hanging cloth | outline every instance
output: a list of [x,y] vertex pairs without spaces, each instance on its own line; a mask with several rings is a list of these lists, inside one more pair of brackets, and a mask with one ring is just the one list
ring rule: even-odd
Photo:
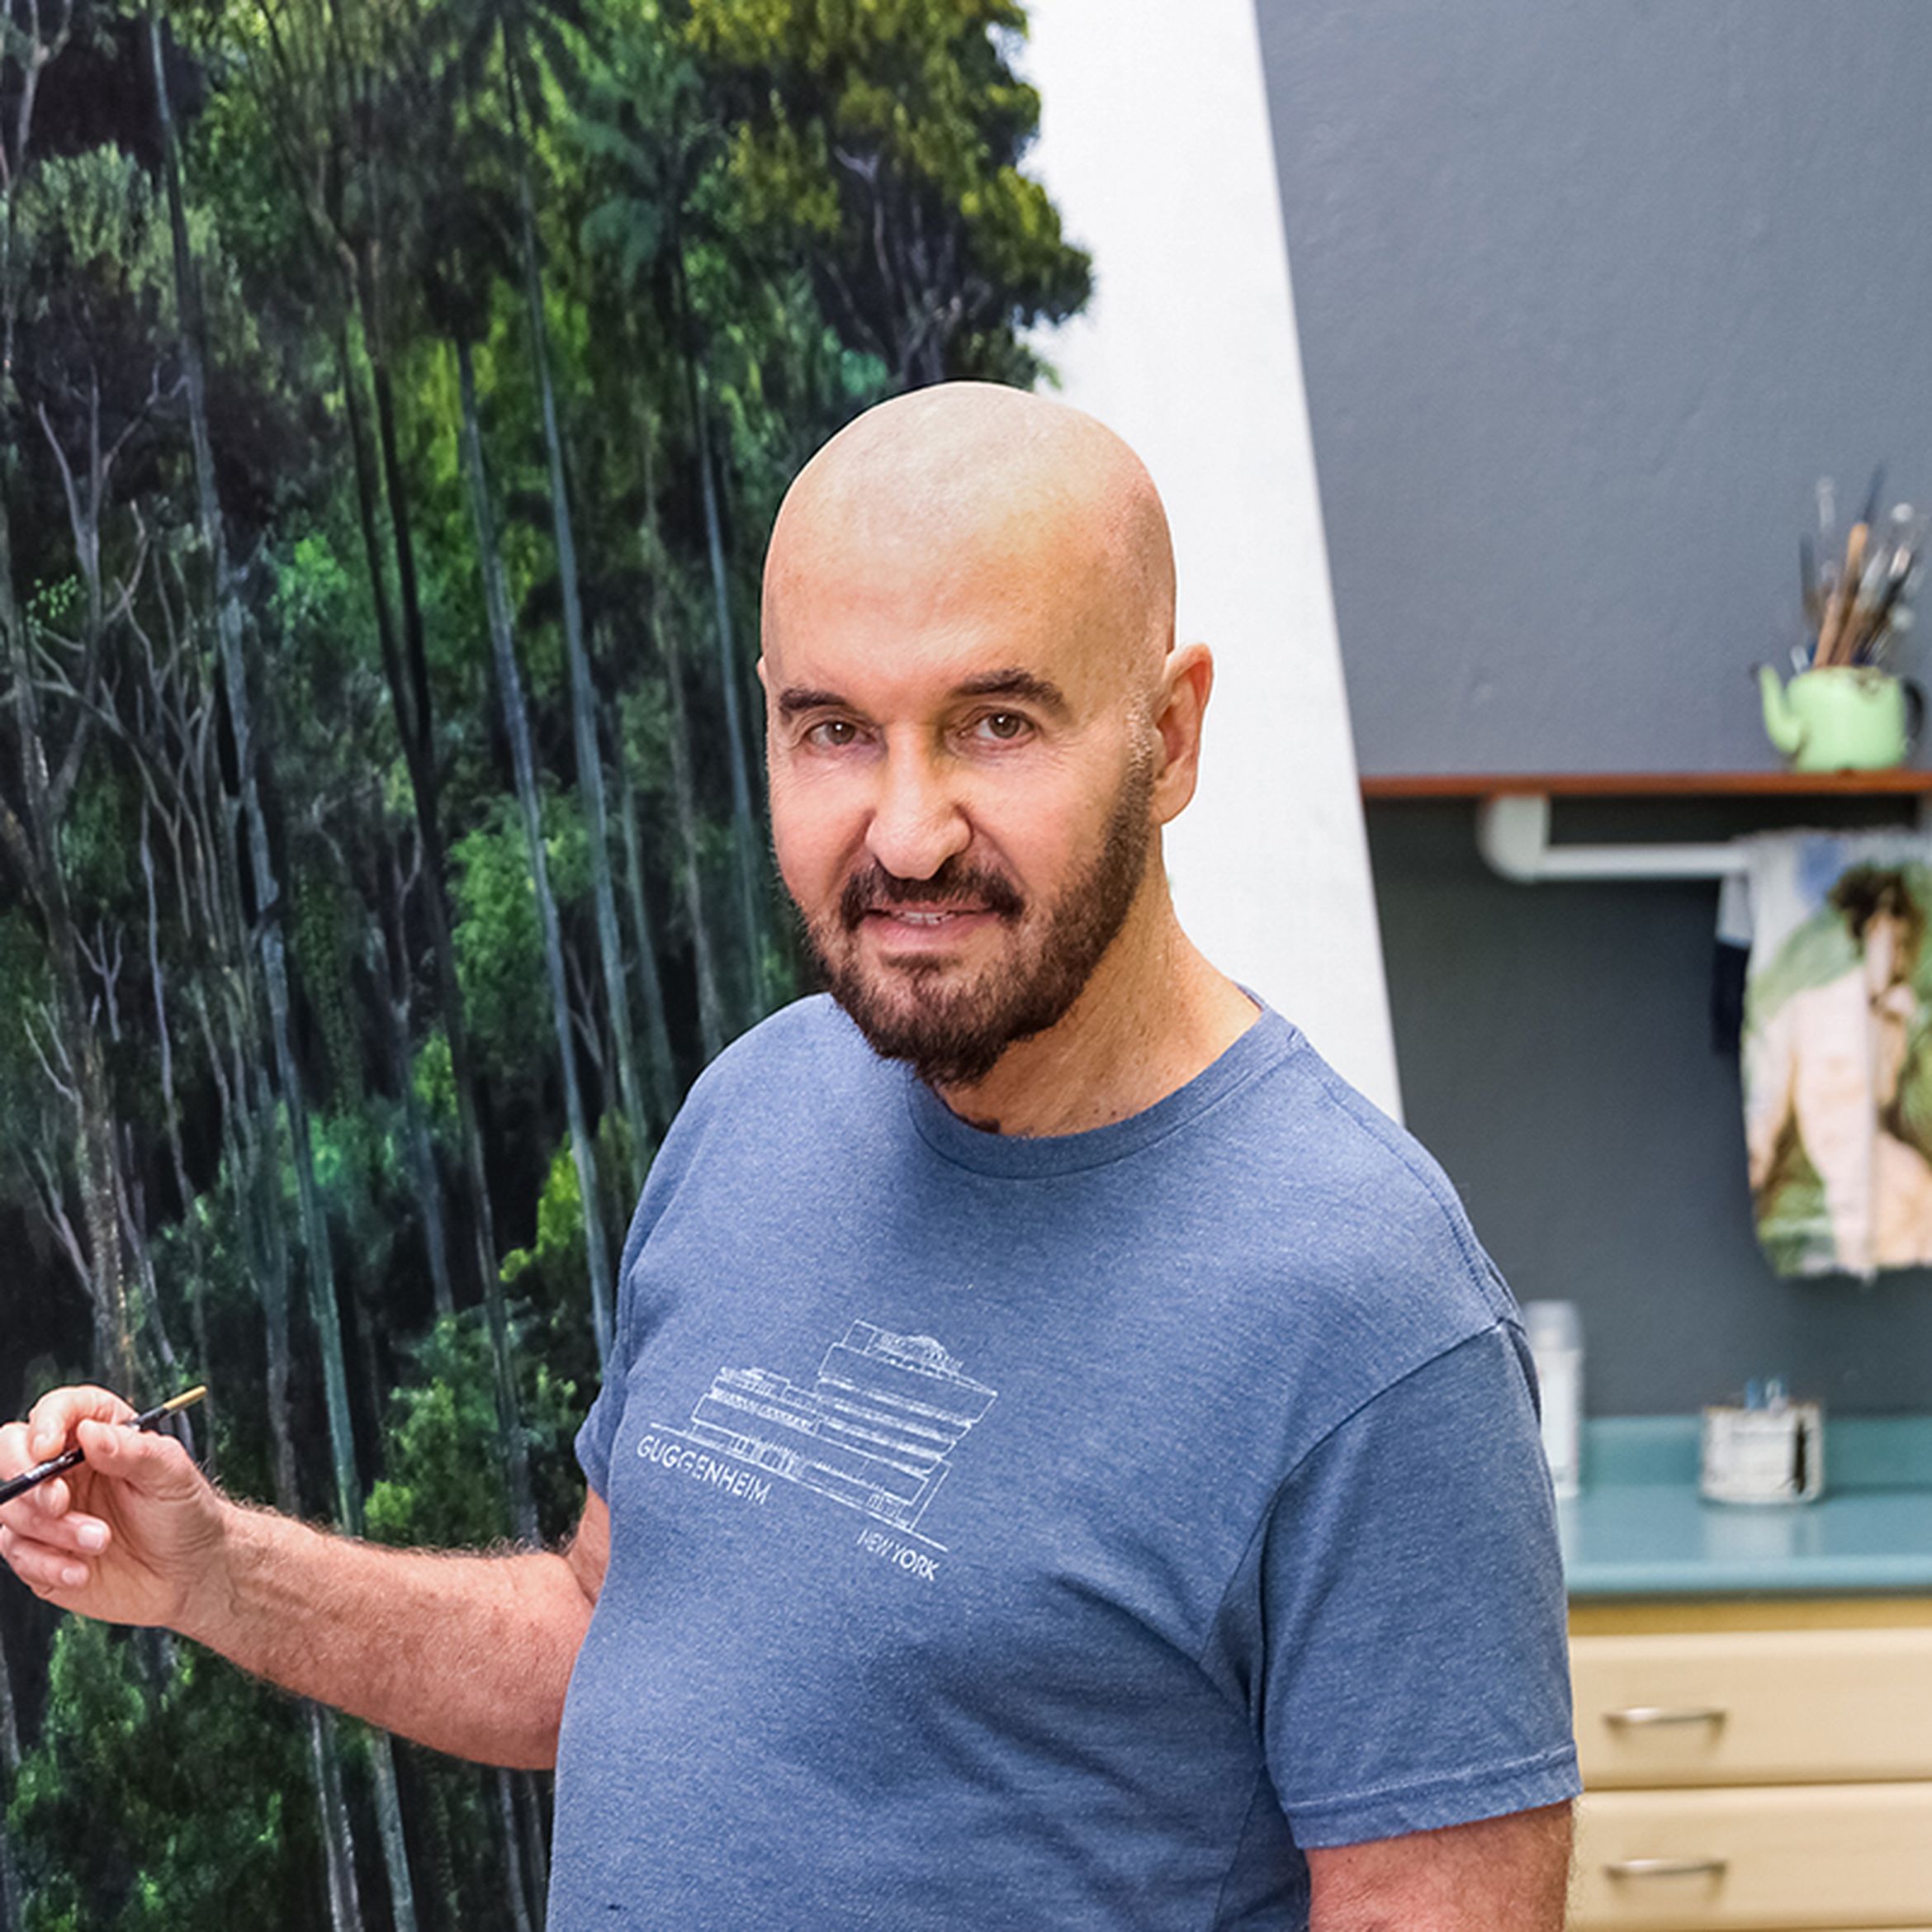
[[1843,1271],[1868,1279],[1879,1269],[1932,1264],[1932,838],[1922,834],[1779,832],[1748,839],[1750,946],[1740,1063],[1749,1172],[1758,1238],[1775,1271],[1787,1276]]

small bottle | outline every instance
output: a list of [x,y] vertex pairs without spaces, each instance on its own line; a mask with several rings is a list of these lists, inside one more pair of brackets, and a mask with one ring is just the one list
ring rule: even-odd
[[1580,1492],[1584,1358],[1582,1327],[1577,1305],[1568,1301],[1538,1300],[1523,1305],[1526,1333],[1540,1384],[1541,1437],[1556,1495],[1560,1499],[1575,1498]]

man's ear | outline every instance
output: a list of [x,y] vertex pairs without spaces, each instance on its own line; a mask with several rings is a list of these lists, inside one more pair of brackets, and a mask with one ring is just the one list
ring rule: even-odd
[[1168,655],[1163,665],[1158,708],[1154,722],[1162,742],[1162,760],[1155,784],[1153,807],[1156,822],[1163,826],[1175,818],[1191,800],[1196,788],[1203,719],[1213,684],[1214,668],[1211,652],[1206,644],[1197,642],[1181,646]]

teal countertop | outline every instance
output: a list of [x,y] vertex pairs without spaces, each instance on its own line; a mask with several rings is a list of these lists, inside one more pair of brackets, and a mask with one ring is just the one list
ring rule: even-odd
[[1696,1417],[1611,1418],[1586,1423],[1583,1494],[1558,1505],[1567,1584],[1571,1598],[1738,1593],[1932,1593],[1932,1416],[1833,1418],[1827,1415],[1825,1435],[1825,1494],[1816,1503],[1753,1507],[1702,1502],[1697,1491],[1699,1422]]

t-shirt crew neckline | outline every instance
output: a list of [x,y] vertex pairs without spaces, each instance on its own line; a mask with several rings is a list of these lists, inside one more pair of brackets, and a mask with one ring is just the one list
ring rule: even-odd
[[1243,1083],[1276,1063],[1301,1044],[1301,1035],[1282,1016],[1257,998],[1259,1012],[1254,1022],[1199,1075],[1151,1106],[1123,1120],[1077,1134],[1054,1136],[1001,1135],[970,1126],[951,1111],[933,1090],[904,1066],[897,1066],[911,1120],[921,1139],[939,1156],[959,1166],[987,1175],[1016,1178],[1045,1177],[1099,1167],[1134,1153],[1196,1119]]

